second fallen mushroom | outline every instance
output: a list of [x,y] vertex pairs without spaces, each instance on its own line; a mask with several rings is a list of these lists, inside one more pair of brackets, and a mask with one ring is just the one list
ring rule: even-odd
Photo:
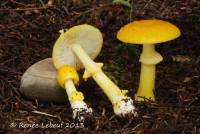
[[[76,64],[78,63],[82,63],[82,64],[86,70],[85,71],[83,78],[86,79],[90,77],[92,77],[102,89],[103,91],[107,96],[111,102],[113,106],[114,112],[115,114],[120,116],[124,116],[128,114],[136,115],[135,107],[134,107],[132,99],[126,95],[127,91],[128,90],[120,90],[120,88],[113,83],[103,72],[101,68],[103,65],[103,63],[96,63],[90,58],[93,58],[97,56],[96,52],[100,51],[102,46],[103,40],[101,33],[98,29],[92,26],[86,24],[82,24],[84,25],[75,26],[71,28],[61,35],[59,39],[57,41],[54,47],[53,51],[53,55],[58,55],[55,53],[58,53],[55,48],[63,48],[61,56],[55,57],[55,64],[55,65],[60,63],[56,61],[62,60],[62,62],[68,62],[77,61],[72,65],[75,67],[80,64]],[[71,61],[66,61],[68,56],[72,57]],[[83,66],[77,66],[80,68]]]

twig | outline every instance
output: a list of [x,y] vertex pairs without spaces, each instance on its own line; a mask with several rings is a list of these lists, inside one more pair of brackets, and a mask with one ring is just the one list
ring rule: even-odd
[[37,10],[43,10],[48,8],[50,7],[37,7],[33,8],[23,8],[9,9],[0,9],[0,12],[6,12],[19,11],[24,11]]
[[22,99],[17,96],[14,97],[24,106],[30,111],[35,109],[35,106],[30,105],[21,100]]
[[27,6],[25,4],[18,2],[14,0],[11,0],[12,3],[17,4],[23,6]]
[[146,9],[146,8],[152,1],[153,0],[149,0],[144,6],[142,9],[142,10]]
[[56,118],[60,119],[60,117],[49,114],[44,112],[39,112],[41,111],[33,110],[35,111],[30,111],[33,113],[47,116]]
[[142,9],[143,13],[142,14],[146,13],[145,12],[145,10],[151,2],[153,0],[148,0],[147,2]]
[[43,1],[41,0],[39,0],[42,6],[45,7],[46,7]]
[[133,8],[133,0],[131,0],[131,4],[129,16],[129,22],[133,21],[132,20],[132,16]]
[[137,124],[132,130],[132,132],[135,132],[137,128],[141,126],[143,124],[141,123],[139,124]]
[[66,14],[69,15],[69,11],[67,7],[65,6],[63,6],[63,8]]

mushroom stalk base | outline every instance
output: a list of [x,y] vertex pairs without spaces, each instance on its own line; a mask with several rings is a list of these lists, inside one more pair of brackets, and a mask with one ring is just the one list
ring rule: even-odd
[[155,80],[155,72],[156,68],[155,65],[152,65],[144,64],[142,62],[141,66],[140,81],[139,85],[139,89],[135,96],[135,99],[138,101],[145,101],[143,100],[148,99],[154,101],[155,99],[153,91],[154,90]]
[[67,93],[72,109],[73,113],[73,118],[78,120],[79,121],[84,121],[85,118],[83,117],[87,114],[92,114],[92,109],[88,107],[86,103],[83,100],[84,98],[82,93],[77,91],[72,80],[67,80],[65,83],[66,94]]
[[84,75],[85,78],[89,77],[93,77],[93,78],[102,89],[103,91],[107,96],[111,102],[112,103],[115,114],[120,115],[118,116],[123,116],[127,114],[132,114],[136,115],[135,108],[131,99],[125,95],[125,90],[121,90],[105,75],[101,69],[102,64],[96,63],[88,56],[82,47],[78,44],[74,44],[72,48],[73,51],[80,60],[84,66],[86,70]]

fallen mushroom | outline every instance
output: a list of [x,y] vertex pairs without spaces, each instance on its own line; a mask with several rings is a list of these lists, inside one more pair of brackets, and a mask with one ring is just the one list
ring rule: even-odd
[[[65,88],[69,100],[73,111],[73,118],[78,120],[80,121],[84,121],[86,116],[91,115],[92,113],[92,109],[88,107],[86,103],[84,101],[84,97],[82,92],[76,90],[76,89],[75,85],[78,84],[79,78],[78,74],[75,68],[80,69],[76,66],[74,66],[75,64],[74,56],[72,55],[67,55],[67,57],[63,58],[62,57],[62,53],[65,49],[64,48],[56,47],[56,44],[54,48],[53,51],[53,57],[52,55],[53,63],[54,65],[57,70],[57,80],[60,86],[64,88]],[[59,38],[60,42],[64,40]],[[63,33],[63,31],[61,31],[61,36]],[[58,42],[55,43],[57,44]],[[57,53],[54,53],[55,52]]]
[[[129,97],[126,96],[127,90],[120,90],[103,72],[101,68],[103,65],[103,63],[96,63],[91,59],[93,59],[97,56],[100,51],[102,47],[103,40],[101,32],[96,28],[92,26],[86,24],[82,24],[84,25],[75,26],[71,28],[65,32],[62,33],[56,43],[53,50],[53,55],[57,55],[58,51],[59,50],[55,48],[60,48],[62,52],[62,53],[59,57],[54,56],[53,61],[54,59],[55,66],[60,66],[60,63],[65,64],[67,64],[64,62],[71,62],[71,63],[74,67],[79,68],[83,67],[86,69],[83,78],[86,79],[90,77],[92,77],[103,90],[111,102],[112,103],[115,114],[120,116],[124,116],[127,114],[132,114],[136,115],[135,108],[133,104],[133,100]],[[67,57],[69,57],[69,56],[74,58],[70,61],[67,61]],[[61,58],[63,62],[58,63],[57,60],[58,62]],[[83,66],[79,63],[82,62]]]
[[29,67],[24,73],[22,77],[21,78],[21,82],[19,90],[21,94],[25,97],[29,99],[35,100],[36,99],[40,102],[49,102],[62,103],[66,102],[66,98],[65,91],[63,90],[61,90],[61,88],[57,82],[57,72],[52,62],[52,58],[48,58],[37,62]]
[[166,42],[167,41],[172,40],[180,36],[180,30],[174,25],[168,22],[160,20],[152,19],[154,20],[143,20],[131,22],[120,29],[117,34],[117,38],[121,41],[126,43],[139,44],[143,44],[143,47],[142,52],[140,57],[141,67],[140,79],[139,88],[135,96],[135,99],[139,101],[143,101],[146,99],[144,98],[149,99],[153,101],[155,100],[154,93],[153,93],[155,86],[155,76],[156,64],[157,64],[163,60],[163,58],[155,49],[155,45],[158,43]]

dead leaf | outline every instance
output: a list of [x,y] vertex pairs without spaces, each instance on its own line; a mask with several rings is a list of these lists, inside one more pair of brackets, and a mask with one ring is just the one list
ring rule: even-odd
[[32,14],[31,11],[27,10],[25,11],[25,15],[31,15]]
[[52,6],[54,2],[54,0],[48,0],[47,4],[48,6]]
[[199,78],[199,76],[193,76],[191,77],[185,77],[183,81],[183,83],[186,83],[191,81],[196,78]]
[[184,77],[183,83],[186,83],[191,81],[192,79],[192,77],[186,77],[185,79]]
[[188,56],[180,55],[174,55],[176,56],[172,56],[173,61],[182,63],[189,62],[193,59],[192,58]]

